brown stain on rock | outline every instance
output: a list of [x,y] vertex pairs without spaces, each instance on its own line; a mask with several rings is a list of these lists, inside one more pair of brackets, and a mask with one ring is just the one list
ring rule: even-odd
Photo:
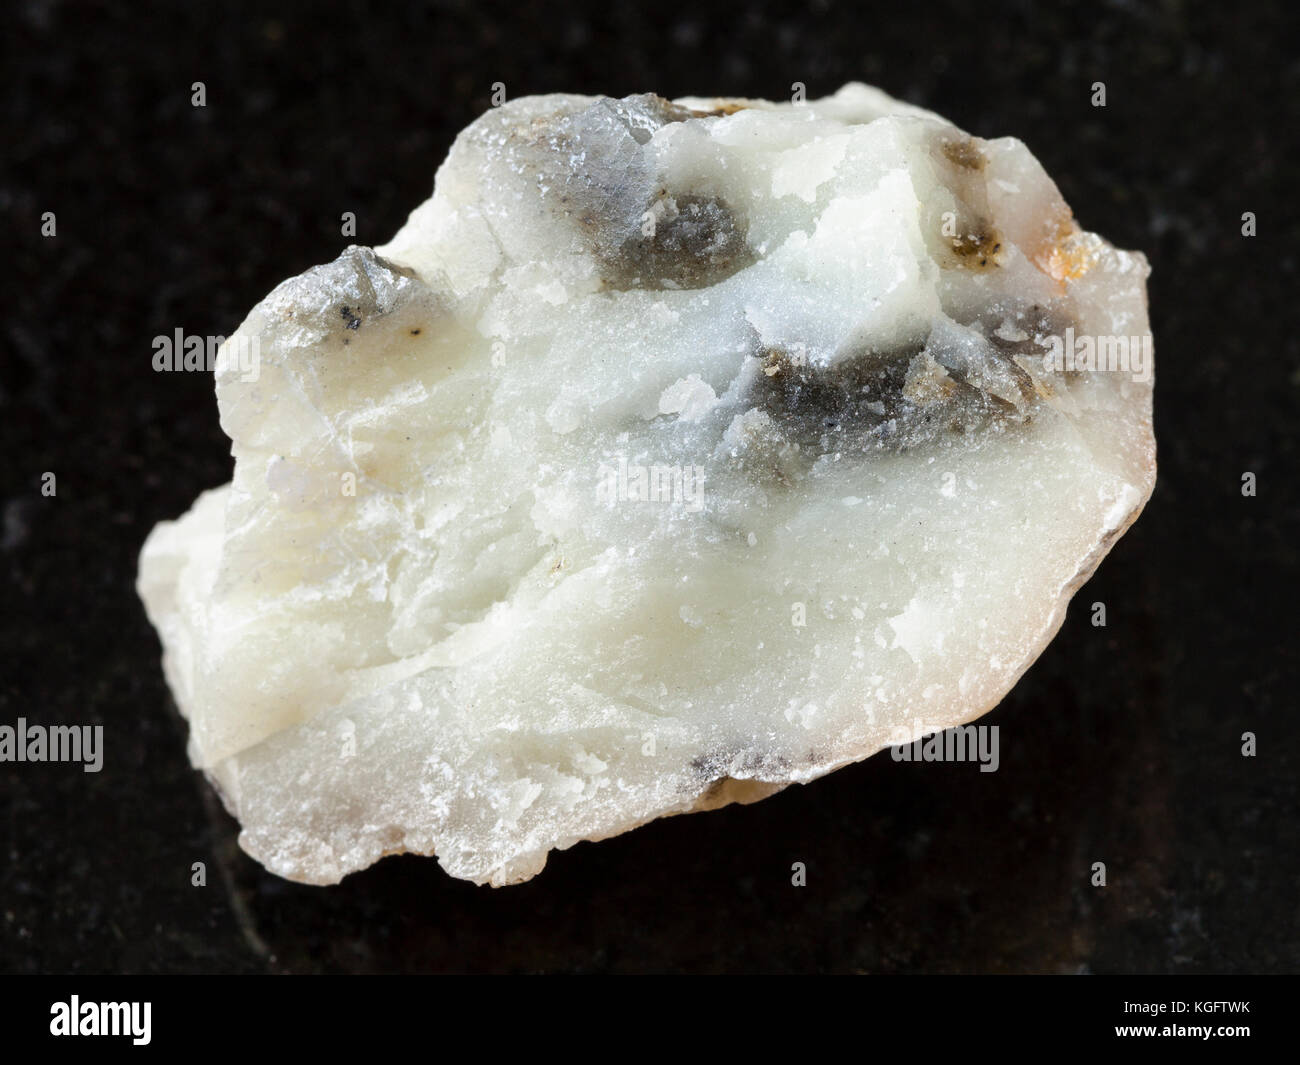
[[974,137],[963,139],[949,139],[942,142],[941,149],[943,155],[950,163],[960,168],[977,172],[985,169],[989,160],[980,149]]

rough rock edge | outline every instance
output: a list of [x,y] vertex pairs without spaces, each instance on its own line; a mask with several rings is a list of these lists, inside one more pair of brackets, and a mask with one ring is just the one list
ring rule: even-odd
[[[892,745],[888,743],[793,772],[783,779],[768,779],[758,775],[725,775],[710,781],[695,797],[660,812],[610,830],[557,840],[544,851],[519,854],[477,883],[499,887],[527,881],[542,872],[552,851],[566,850],[580,842],[596,842],[624,834],[659,819],[688,813],[712,811],[733,804],[749,805],[780,792],[793,783],[805,784],[857,762],[865,761]],[[1032,641],[1018,668],[997,697],[983,705],[975,704],[966,714],[945,727],[956,728],[977,720],[998,707],[1061,630],[1072,596],[1089,580],[1111,549],[1139,517],[1154,490],[1157,466],[1155,440],[1148,420],[1151,449],[1140,496],[1117,526],[1108,532],[1059,589],[1051,614]],[[684,97],[671,102],[696,111],[700,118],[730,114],[753,107],[771,107],[768,101],[724,97],[708,98]],[[211,769],[202,771],[229,813],[242,822],[237,805]],[[303,878],[285,870],[273,870],[295,881],[324,885],[336,883],[367,865],[333,878]],[[403,853],[437,858],[437,849],[425,851],[397,848],[382,852],[370,865],[391,855]],[[910,105],[901,106],[950,126],[943,117]],[[407,276],[415,275],[374,255],[382,263]],[[245,833],[241,830],[241,847],[260,862],[265,862],[245,846]],[[299,279],[289,277],[280,287]]]

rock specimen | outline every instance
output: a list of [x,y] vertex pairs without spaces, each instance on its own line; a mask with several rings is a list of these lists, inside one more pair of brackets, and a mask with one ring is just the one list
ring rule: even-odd
[[1017,139],[984,141],[860,84],[815,103],[550,95],[507,102],[464,130],[438,174],[434,194],[386,247],[356,248],[275,288],[231,339],[259,353],[257,374],[241,359],[217,360],[220,423],[233,442],[234,479],[152,533],[143,550],[138,588],[163,641],[166,678],[191,726],[191,754],[242,824],[241,846],[278,875],[322,885],[403,850],[435,855],[451,875],[501,886],[536,875],[550,850],[619,833],[659,816],[754,800],[868,756],[910,732],[966,723],[996,705],[1059,628],[1069,598],[1149,498],[1155,474],[1145,260],[1078,228],[1050,178]]

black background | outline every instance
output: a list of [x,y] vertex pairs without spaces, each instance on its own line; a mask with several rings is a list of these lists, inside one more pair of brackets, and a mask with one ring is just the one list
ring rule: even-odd
[[[1300,968],[1295,624],[1297,403],[1295,149],[1300,81],[1290,5],[1161,3],[644,5],[114,4],[9,3],[0,40],[0,195],[6,299],[0,335],[0,722],[104,724],[107,761],[98,775],[71,765],[0,765],[0,969],[23,972],[362,971],[788,971],[1275,972]],[[384,242],[424,198],[454,134],[486,108],[495,81],[513,96],[549,91],[788,97],[796,80],[818,97],[855,78],[938,111],[979,136],[1018,135],[1046,165],[1084,226],[1150,256],[1160,478],[1149,508],[1076,599],[1060,636],[987,722],[1001,725],[1002,769],[896,763],[886,754],[752,806],[659,822],[618,839],[555,854],[539,879],[496,892],[449,879],[432,859],[395,857],[326,890],[274,878],[237,850],[236,829],[184,756],[185,731],[161,677],[158,643],[132,590],[139,548],[148,530],[230,476],[230,455],[205,375],[152,373],[152,337],[173,332],[226,335],[277,281],[338,255],[341,212],[357,213],[357,244]],[[208,887],[191,887],[191,862],[208,863]],[[1107,603],[1108,627],[1090,625],[1089,604]],[[791,887],[791,862],[807,863],[808,887]],[[1092,862],[1107,862],[1108,886],[1090,886]],[[58,496],[41,497],[42,472],[57,473]],[[192,82],[206,82],[207,107],[190,106]],[[41,237],[42,212],[57,213],[57,237]],[[1240,755],[1245,730],[1258,734],[1258,757]],[[1242,237],[1242,212],[1258,214],[1258,236]],[[1242,472],[1258,475],[1258,496],[1242,497]],[[1091,107],[1092,82],[1106,83],[1107,107]]]

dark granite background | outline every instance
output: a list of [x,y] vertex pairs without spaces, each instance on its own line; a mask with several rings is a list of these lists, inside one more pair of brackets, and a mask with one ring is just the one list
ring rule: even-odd
[[[366,971],[821,971],[1270,972],[1300,969],[1295,612],[1297,557],[1296,129],[1300,127],[1300,73],[1290,4],[1099,3],[626,5],[176,4],[19,2],[7,5],[0,41],[0,199],[8,305],[0,320],[0,722],[104,724],[107,764],[98,776],[62,765],[0,765],[0,970],[23,972]],[[454,134],[484,109],[496,80],[513,96],[546,91],[787,96],[797,80],[821,96],[856,78],[943,113],[977,135],[1022,137],[1055,177],[1083,225],[1150,256],[1161,480],[1146,513],[1077,598],[1060,636],[987,722],[1001,725],[1002,770],[896,764],[885,755],[750,807],[663,821],[618,839],[557,854],[538,880],[498,892],[450,880],[431,859],[392,858],[330,890],[275,879],[237,851],[234,826],[184,756],[185,733],[159,671],[159,645],[132,590],[138,550],[148,530],[230,475],[230,459],[206,376],[151,372],[151,337],[161,333],[227,334],[275,283],[340,252],[339,214],[356,211],[359,244],[385,241],[424,198]],[[209,886],[190,887],[190,864],[208,862]],[[1090,863],[1107,862],[1109,886],[1089,886]],[[1108,604],[1108,628],[1090,626],[1091,602]],[[791,862],[807,862],[808,887],[790,886]],[[1242,238],[1241,212],[1257,212],[1259,236]],[[57,212],[57,238],[40,236],[41,212]],[[190,106],[191,82],[207,83],[207,108]],[[57,498],[39,494],[42,471],[57,473]],[[1258,474],[1258,497],[1242,498],[1242,471]],[[1245,730],[1258,733],[1258,757],[1239,754]],[[1090,106],[1092,82],[1106,82],[1108,107]]]

